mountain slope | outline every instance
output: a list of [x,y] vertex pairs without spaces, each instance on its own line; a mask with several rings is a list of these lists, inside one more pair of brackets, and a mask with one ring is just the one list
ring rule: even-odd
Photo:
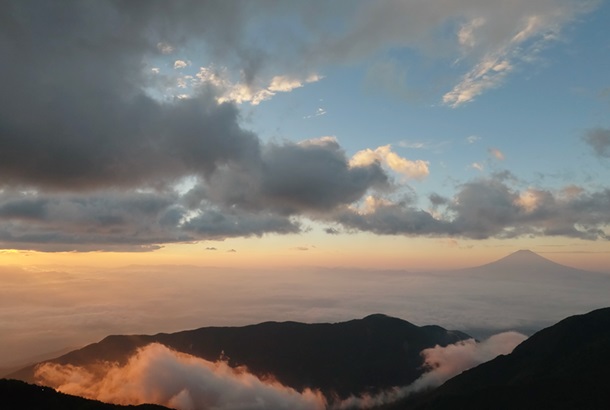
[[162,406],[147,404],[135,406],[125,406],[109,404],[97,401],[69,395],[58,392],[51,388],[29,384],[22,381],[16,380],[0,379],[0,407],[6,410],[19,409],[54,410],[60,409],[65,410],[125,410],[129,409],[140,410],[162,410],[167,408]]
[[[570,315],[610,306],[610,274],[580,270],[550,261],[530,251],[518,251],[492,263],[476,267],[438,273],[434,290],[438,298],[453,300],[454,309],[448,311],[453,317],[451,321],[452,325],[480,338],[485,338],[495,333],[510,329],[531,335],[536,331],[549,326]],[[466,317],[459,312],[468,312],[473,318]]]
[[[213,361],[222,356],[228,359],[231,366],[246,365],[251,372],[259,376],[272,375],[282,384],[301,390],[307,387],[319,389],[329,395],[335,393],[341,396],[411,383],[421,375],[422,358],[419,354],[423,349],[437,345],[445,346],[470,337],[464,333],[446,330],[437,326],[424,326],[420,327],[403,320],[377,314],[358,320],[332,324],[307,324],[292,322],[269,322],[243,327],[210,327],[170,334],[119,336],[110,336],[99,342],[52,360],[57,363],[87,366],[99,361],[114,361],[122,363],[140,347],[157,341],[175,350]],[[33,365],[11,376],[28,381],[33,381]]]
[[476,275],[484,275],[488,277],[497,277],[526,278],[533,281],[539,279],[575,279],[582,278],[583,275],[588,278],[604,280],[610,277],[606,274],[582,270],[557,263],[541,256],[530,250],[519,250],[508,255],[496,261],[476,267],[462,269],[457,272],[470,273]]
[[538,409],[542,408],[565,409],[606,409],[610,400],[610,374],[607,369],[610,362],[610,308],[603,308],[584,315],[573,316],[537,333],[521,344],[509,355],[499,357],[461,374],[450,380],[423,399],[405,401],[387,408],[398,409],[453,409],[457,408],[482,409],[488,408],[503,409]]

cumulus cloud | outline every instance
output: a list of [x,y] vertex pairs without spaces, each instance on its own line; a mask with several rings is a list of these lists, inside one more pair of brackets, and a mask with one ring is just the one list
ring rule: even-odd
[[249,213],[256,212],[259,216],[277,217],[279,221],[289,215],[308,214],[330,211],[339,206],[346,205],[360,199],[371,189],[385,190],[389,185],[389,178],[378,162],[356,166],[350,163],[345,153],[334,137],[323,137],[297,143],[287,142],[279,144],[273,143],[266,145],[257,161],[245,166],[240,165],[223,167],[210,177],[205,185],[194,189],[187,195],[196,207],[207,201],[219,204],[235,213],[245,212]]
[[428,161],[418,160],[413,161],[402,157],[392,151],[390,145],[378,147],[374,150],[368,149],[357,152],[350,160],[350,165],[355,166],[369,165],[377,162],[382,163],[392,170],[407,178],[412,179],[421,180],[429,175]]
[[218,167],[206,180],[194,178],[189,189],[182,187],[174,189],[125,192],[121,190],[109,190],[71,193],[6,190],[0,193],[0,242],[12,247],[29,249],[62,250],[73,249],[86,250],[111,248],[116,249],[135,250],[170,242],[189,242],[204,239],[222,239],[228,237],[299,232],[301,224],[296,217],[302,214],[330,211],[336,207],[349,204],[362,198],[369,189],[387,189],[388,177],[378,163],[360,166],[352,166],[339,144],[331,137],[297,143],[271,144],[247,161]]
[[434,236],[445,235],[479,239],[492,237],[503,238],[512,238],[525,235],[564,236],[592,240],[609,238],[610,215],[605,211],[610,207],[610,190],[590,193],[581,188],[572,186],[556,191],[529,188],[521,191],[504,175],[497,174],[487,178],[482,178],[462,184],[452,199],[435,194],[428,196],[434,210],[428,211],[419,208],[407,200],[395,202],[376,202],[369,212],[364,212],[352,207],[344,207],[334,213],[334,219],[347,228],[389,235],[425,235]]
[[189,61],[181,60],[176,60],[174,63],[174,69],[180,69],[185,68],[190,65],[190,63]]
[[290,211],[294,209],[330,210],[339,205],[351,203],[361,198],[369,188],[376,187],[382,189],[388,185],[388,177],[377,162],[363,163],[355,163],[348,161],[346,155],[335,140],[323,140],[299,144],[269,145],[263,155],[265,166],[263,172],[262,191],[268,199]]
[[[233,26],[241,24],[241,5],[190,3],[187,9],[173,3],[126,4],[102,1],[95,4],[60,4],[23,1],[2,3],[2,14],[8,23],[0,28],[0,49],[7,59],[18,59],[24,66],[3,65],[0,69],[4,95],[0,109],[0,172],[3,177],[0,187],[0,243],[3,247],[44,250],[152,250],[164,243],[242,236],[298,232],[301,224],[290,216],[298,212],[328,209],[360,199],[369,188],[387,185],[388,175],[376,164],[352,168],[338,143],[313,146],[292,143],[262,144],[257,136],[240,126],[240,113],[233,101],[259,101],[272,93],[285,92],[322,78],[316,75],[275,76],[257,92],[257,81],[246,68],[237,87],[219,72],[201,70],[199,82],[212,82],[195,90],[189,97],[163,101],[149,94],[150,70],[142,71],[142,61],[173,53],[184,45],[184,37],[203,37],[213,54],[220,53],[220,45],[234,44],[231,53],[241,51],[239,29]],[[197,181],[189,192],[177,192],[173,186],[187,177]],[[30,41],[19,34],[23,32],[46,32]],[[173,60],[175,68],[186,68],[188,60]],[[218,35],[207,37],[201,27]]]
[[[510,71],[517,49],[530,47],[542,33],[551,33],[585,8],[572,2],[534,2],[522,0],[498,7],[498,3],[462,0],[438,6],[437,2],[353,2],[287,3],[238,1],[226,2],[64,2],[4,1],[0,6],[0,51],[6,60],[21,63],[0,65],[0,84],[4,93],[0,106],[0,246],[10,248],[48,250],[150,250],[168,243],[241,236],[299,232],[305,217],[350,230],[359,229],[383,234],[460,235],[477,238],[535,233],[592,238],[606,237],[607,192],[581,193],[569,198],[552,193],[532,209],[514,189],[505,185],[507,217],[499,218],[486,212],[491,200],[482,194],[493,185],[475,181],[461,186],[458,193],[434,215],[415,206],[412,201],[379,200],[365,212],[353,206],[369,196],[390,191],[395,185],[390,174],[395,173],[406,180],[422,180],[430,174],[428,161],[406,159],[387,146],[364,150],[349,158],[336,140],[262,143],[256,134],[245,129],[238,103],[257,104],[275,95],[321,80],[320,66],[350,62],[382,54],[392,48],[439,49],[438,27],[457,22],[456,40],[480,65],[481,78]],[[158,88],[176,82],[157,69],[163,59],[183,72],[190,60],[180,59],[190,42],[198,44],[214,64],[203,68],[193,77],[179,76],[181,95],[170,98],[159,96]],[[604,130],[588,134],[586,141],[602,156],[608,151]],[[481,196],[475,208],[483,214],[480,218],[462,206],[469,190]],[[187,177],[197,182],[186,193],[174,187]],[[267,24],[289,16],[290,25]],[[347,23],[338,28],[334,21],[340,16]],[[576,209],[592,210],[578,216]],[[477,73],[472,82],[481,83]]]
[[387,235],[431,235],[446,234],[452,231],[451,223],[436,218],[429,212],[419,209],[406,201],[393,202],[377,200],[362,210],[351,207],[346,207],[336,212],[334,216],[335,220],[347,228]]
[[48,363],[43,364],[36,369],[35,376],[38,382],[53,387],[62,392],[111,403],[124,405],[150,403],[158,404],[181,410],[188,410],[212,408],[217,409],[258,409],[263,408],[299,410],[323,410],[326,403],[321,393],[307,389],[302,392],[298,392],[273,380],[262,380],[249,373],[246,368],[232,368],[222,361],[212,362],[172,350],[160,344],[151,344],[140,349],[122,366],[116,363],[105,363],[92,370],[77,366]]
[[587,131],[583,137],[583,139],[593,150],[596,155],[600,157],[610,158],[610,129],[602,128],[596,128]]

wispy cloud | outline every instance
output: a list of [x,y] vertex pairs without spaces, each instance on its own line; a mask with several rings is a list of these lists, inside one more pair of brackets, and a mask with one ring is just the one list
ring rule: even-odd
[[257,84],[245,82],[243,78],[239,81],[233,82],[230,75],[229,70],[225,67],[220,68],[210,67],[201,67],[191,83],[193,87],[212,86],[216,88],[218,93],[217,100],[219,103],[228,102],[234,102],[238,104],[249,103],[252,105],[257,105],[266,100],[268,100],[278,93],[285,93],[304,86],[305,84],[320,81],[323,77],[316,74],[309,75],[302,79],[291,76],[280,75],[272,77],[270,81],[266,84]]
[[[442,99],[444,104],[454,108],[470,102],[485,92],[500,86],[506,81],[507,77],[519,67],[536,60],[542,50],[560,37],[560,32],[564,25],[581,12],[591,10],[596,2],[585,2],[578,4],[568,2],[562,5],[556,4],[547,8],[543,7],[521,16],[518,21],[514,22],[517,29],[504,39],[489,47],[479,60]],[[463,24],[457,33],[458,41],[466,54],[471,53],[476,50],[479,43],[489,44],[485,38],[492,32],[495,21],[478,16]]]
[[475,162],[471,164],[470,167],[479,171],[483,171],[484,167],[482,164]]
[[396,145],[402,148],[413,149],[433,150],[437,150],[441,148],[450,144],[451,142],[447,140],[438,142],[418,141],[414,141],[405,140],[399,141]]
[[308,119],[317,117],[322,116],[327,114],[327,112],[324,108],[320,107],[314,112],[316,113],[312,114],[303,117],[303,119]]

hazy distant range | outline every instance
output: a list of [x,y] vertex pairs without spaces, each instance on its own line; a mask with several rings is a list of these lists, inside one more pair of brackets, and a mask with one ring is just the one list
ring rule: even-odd
[[297,269],[281,272],[232,270],[182,266],[132,267],[102,272],[91,268],[63,268],[29,271],[0,266],[0,370],[44,358],[38,355],[57,356],[56,351],[95,342],[110,334],[124,334],[169,332],[206,326],[238,326],[266,321],[335,322],[364,317],[372,313],[381,313],[402,318],[418,325],[435,324],[451,329],[458,329],[480,338],[505,330],[515,330],[528,334],[568,316],[610,305],[610,274],[587,272],[559,265],[529,251],[519,251],[493,263],[479,267],[454,271],[428,273],[342,269]]

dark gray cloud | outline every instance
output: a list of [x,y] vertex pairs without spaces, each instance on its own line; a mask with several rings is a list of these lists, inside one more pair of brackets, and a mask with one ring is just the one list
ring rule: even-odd
[[223,239],[229,237],[261,236],[266,233],[295,233],[300,231],[300,223],[280,215],[267,212],[254,213],[246,212],[236,208],[230,209],[217,210],[209,208],[204,210],[198,215],[184,223],[179,229],[200,239]]
[[602,128],[593,128],[595,129],[588,130],[583,137],[583,139],[593,150],[597,156],[601,157],[610,158],[610,129]]
[[346,227],[363,231],[369,231],[377,234],[392,235],[422,235],[426,236],[446,234],[451,233],[453,229],[450,223],[435,219],[430,213],[404,203],[386,204],[378,206],[373,212],[361,213],[355,211],[349,208],[345,208],[336,215],[336,220]]
[[103,249],[130,250],[149,250],[157,248],[160,243],[194,240],[190,236],[176,229],[175,218],[172,213],[176,211],[175,203],[176,197],[172,194],[127,193],[116,191],[105,191],[101,194],[91,195],[63,194],[34,195],[30,193],[25,194],[12,191],[0,193],[0,246],[9,248],[45,250],[49,251],[80,250],[86,251]]
[[290,211],[303,210],[330,210],[338,205],[351,203],[362,197],[368,189],[374,187],[382,189],[388,187],[388,178],[378,162],[367,166],[350,167],[348,159],[345,154],[335,142],[317,143],[270,145],[263,156],[264,162],[262,193],[270,201]]
[[[232,103],[217,104],[213,88],[202,88],[192,98],[169,100],[151,97],[146,90],[155,85],[144,69],[144,62],[198,38],[209,54],[242,70],[247,81],[254,76],[268,52],[255,45],[259,41],[244,34],[253,15],[290,12],[293,8],[273,2],[125,2],[38,2],[25,0],[4,2],[0,7],[0,51],[6,64],[0,65],[0,84],[4,92],[0,107],[0,242],[2,246],[51,250],[145,248],[164,243],[226,237],[298,232],[300,224],[289,216],[308,210],[327,210],[359,199],[369,188],[386,184],[388,178],[378,164],[352,168],[338,144],[312,146],[287,143],[262,146],[257,136],[241,127],[239,109]],[[198,179],[198,185],[184,197],[171,190],[172,184],[190,175]]]
[[223,239],[227,237],[262,235],[266,233],[292,233],[300,231],[300,223],[285,216],[266,212],[252,212],[234,208],[220,208],[200,203],[194,208],[185,207],[176,193],[143,193],[106,190],[96,194],[24,194],[13,191],[0,194],[0,247],[52,251],[77,250],[81,251],[104,250],[124,250],[128,251],[153,250],[165,243],[188,242],[206,239]]
[[[230,104],[217,105],[213,93],[205,90],[191,100],[160,102],[145,94],[146,78],[143,74],[143,59],[158,53],[156,44],[160,37],[173,39],[184,29],[194,29],[195,24],[175,2],[126,3],[104,2],[3,2],[2,9],[3,23],[0,28],[0,51],[6,64],[0,65],[0,78],[3,94],[0,110],[0,172],[3,184],[24,184],[47,188],[87,189],[111,186],[128,186],[163,183],[189,173],[210,174],[218,164],[258,154],[258,138],[238,126],[238,109]],[[203,16],[206,2],[194,10]],[[186,19],[183,24],[173,26],[179,16]]]
[[314,216],[351,203],[359,199],[370,189],[388,187],[388,177],[378,163],[357,167],[350,166],[348,158],[336,143],[306,143],[298,144],[286,142],[280,145],[270,145],[260,157],[254,156],[248,160],[231,162],[219,166],[207,179],[203,178],[188,192],[180,194],[170,189],[141,190],[129,191],[107,188],[90,192],[22,191],[7,188],[0,195],[0,244],[10,248],[48,250],[152,249],[163,243],[196,241],[206,239],[223,239],[229,237],[260,236],[266,233],[295,233],[301,231],[300,214]]
[[363,166],[350,166],[348,157],[336,141],[322,139],[299,143],[285,142],[281,144],[272,143],[265,146],[259,159],[248,164],[232,164],[219,170],[209,178],[205,187],[199,187],[191,194],[230,206],[239,206],[247,209],[272,210],[281,214],[294,214],[302,212],[321,212],[331,210],[338,206],[351,203],[359,199],[370,189],[386,190],[390,188],[390,180],[378,162]]
[[433,193],[428,196],[428,198],[430,202],[433,206],[446,205],[450,200],[438,194],[434,193]]
[[519,217],[519,208],[516,202],[518,198],[518,193],[512,190],[502,181],[494,178],[487,180],[480,180],[464,184],[449,207],[454,212],[456,216],[452,223],[457,232],[465,236],[481,239],[500,234],[505,228],[510,227]]
[[[371,191],[388,192],[393,184],[378,162],[353,167],[338,142],[329,138],[301,143],[286,142],[265,144],[241,125],[240,110],[232,103],[218,104],[214,88],[201,87],[190,99],[170,99],[155,95],[156,80],[145,70],[147,63],[195,43],[210,57],[242,73],[246,83],[278,72],[304,74],[321,61],[342,62],[371,55],[388,46],[413,47],[414,33],[431,33],[429,26],[462,14],[423,3],[417,6],[423,13],[397,13],[404,6],[393,1],[376,8],[368,3],[323,3],[263,1],[202,2],[198,1],[97,2],[44,2],[24,0],[0,3],[0,85],[4,96],[0,101],[0,247],[45,250],[149,250],[167,243],[301,231],[301,216],[331,224],[328,233],[337,233],[341,227],[392,235],[451,235],[478,238],[539,234],[594,238],[606,237],[608,192],[584,193],[566,200],[550,192],[537,194],[537,206],[527,210],[519,203],[520,193],[501,177],[464,183],[453,198],[430,195],[433,211],[418,209],[411,200],[400,203],[380,202],[372,212],[358,213],[351,207]],[[589,131],[585,139],[602,157],[609,153],[607,129]],[[346,12],[356,17],[345,27],[337,31],[332,19]],[[196,185],[184,195],[172,187],[189,176]],[[272,19],[291,24],[265,25]],[[404,24],[403,16],[417,25]],[[253,25],[268,27],[262,32]]]
[[513,180],[506,174],[497,174],[489,178],[474,180],[461,185],[454,197],[450,199],[434,194],[430,196],[433,211],[418,209],[408,202],[392,203],[381,203],[365,213],[346,206],[334,214],[335,220],[348,228],[381,234],[398,235],[454,236],[474,239],[499,238],[512,238],[526,235],[563,236],[591,240],[610,239],[607,228],[610,224],[610,188],[591,193],[581,190],[570,194],[538,189],[519,190],[512,185]]

